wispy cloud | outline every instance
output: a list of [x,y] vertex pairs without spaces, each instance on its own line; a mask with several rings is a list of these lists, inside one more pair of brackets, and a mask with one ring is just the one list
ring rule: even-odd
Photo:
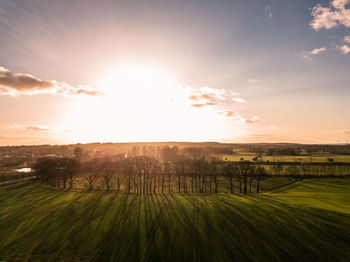
[[332,0],[329,5],[325,7],[320,4],[314,6],[312,10],[312,14],[313,18],[310,25],[313,29],[317,31],[323,28],[328,29],[341,25],[346,27],[350,27],[350,9],[346,9],[346,5],[350,3],[350,0]]
[[50,131],[53,130],[45,126],[37,125],[29,125],[31,126],[26,126],[25,129],[35,131]]
[[234,92],[228,92],[224,89],[220,88],[206,87],[195,88],[190,86],[184,86],[190,90],[190,96],[188,97],[191,102],[191,106],[194,107],[200,108],[210,106],[214,106],[218,105],[223,102],[228,103],[234,101],[232,102],[239,103],[244,103],[247,101],[241,97],[240,98],[238,93]]
[[267,5],[265,8],[265,13],[268,17],[270,20],[272,18],[272,14],[271,7]]
[[250,118],[246,118],[240,115],[241,114],[235,111],[228,110],[226,111],[220,112],[218,113],[226,117],[232,119],[234,122],[239,123],[257,123],[258,121],[258,117],[256,116],[254,116]]
[[239,103],[246,103],[246,100],[242,98],[236,97],[232,99],[234,102]]
[[39,131],[52,131],[53,129],[43,125],[25,125],[17,124],[13,124],[6,127],[10,128],[9,129],[18,130],[22,130]]
[[321,47],[323,48],[319,48],[313,49],[314,50],[310,51],[310,54],[315,55],[316,55],[327,50],[326,49],[325,47]]
[[191,104],[191,107],[200,108],[210,106],[215,106],[218,104],[215,102],[204,102],[202,103],[197,103]]
[[58,82],[54,80],[43,80],[29,74],[13,73],[9,70],[3,67],[0,67],[0,95],[5,95],[14,96],[21,95],[48,94],[71,96],[87,95],[90,96],[102,96],[102,93],[90,87],[81,85],[77,86],[73,86],[69,84],[62,82]]
[[298,56],[299,56],[305,59],[311,59],[312,56],[315,56],[321,53],[326,51],[326,48],[324,47],[320,47],[322,48],[316,48],[310,51],[305,51],[301,52]]
[[205,87],[196,88],[188,85],[183,85],[183,87],[187,89],[189,91],[189,95],[188,100],[189,98],[192,107],[196,107],[199,108],[209,106],[214,106],[225,100],[228,94],[227,94],[226,90],[221,88]]

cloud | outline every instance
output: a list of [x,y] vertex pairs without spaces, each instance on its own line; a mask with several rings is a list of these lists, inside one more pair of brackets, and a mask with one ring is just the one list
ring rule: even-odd
[[344,42],[346,43],[350,43],[350,35],[348,35],[344,37]]
[[346,0],[333,0],[331,3],[332,6],[337,9],[344,9],[345,5],[349,3],[350,1]]
[[192,95],[188,98],[191,100],[198,101],[204,100],[205,101],[217,102],[222,100],[221,98],[216,96],[217,95],[211,94],[202,94],[200,95]]
[[227,96],[227,94],[226,90],[221,88],[205,87],[196,88],[188,85],[184,85],[183,87],[189,90],[189,95],[188,99],[189,99],[191,103],[190,105],[193,107],[201,108],[202,107],[210,106],[214,106],[225,100]]
[[214,106],[218,104],[219,103],[211,102],[207,102],[203,103],[199,103],[191,104],[191,107],[200,108],[210,106]]
[[29,125],[31,126],[26,126],[25,128],[26,130],[39,131],[50,131],[53,129],[47,128],[49,127],[38,125]]
[[325,47],[324,47],[320,47],[322,48],[316,48],[312,50],[307,52],[305,51],[301,52],[298,56],[302,57],[302,58],[310,60],[312,56],[315,56],[327,50],[326,49]]
[[257,123],[258,121],[258,117],[256,116],[254,116],[250,118],[246,118],[242,116],[237,112],[235,111],[228,110],[226,111],[220,112],[218,113],[228,118],[229,118],[233,120],[234,122],[239,123]]
[[17,124],[13,124],[8,126],[9,129],[19,130],[23,130],[38,131],[52,131],[52,129],[46,126],[40,125],[25,125]]
[[232,99],[234,102],[239,103],[246,103],[246,100],[242,98],[236,97]]
[[239,94],[235,92],[228,92],[224,89],[220,88],[206,87],[195,88],[188,85],[183,85],[183,87],[187,89],[189,93],[188,99],[190,100],[190,106],[193,107],[200,108],[210,106],[215,106],[221,104],[219,103],[226,104],[231,102],[240,103],[244,103],[247,101],[244,99],[239,97]]
[[325,47],[321,47],[323,48],[319,48],[313,49],[314,50],[310,51],[310,54],[315,55],[316,55],[327,50],[326,49]]
[[350,27],[350,9],[346,9],[346,5],[350,3],[350,0],[333,0],[328,7],[325,7],[320,4],[317,5],[312,8],[312,14],[313,18],[310,25],[313,29],[317,31],[323,28],[328,29],[341,25],[345,27]]
[[346,54],[350,53],[350,46],[349,46],[345,44],[342,46],[337,46],[337,47],[342,53]]
[[254,117],[248,118],[242,117],[239,113],[234,111],[228,110],[228,106],[232,106],[234,104],[231,102],[238,103],[244,103],[248,102],[244,99],[239,97],[238,93],[231,91],[227,91],[221,88],[205,87],[196,88],[188,85],[182,85],[188,92],[188,98],[190,106],[196,108],[214,107],[218,106],[219,110],[225,110],[223,111],[217,111],[217,113],[231,119],[236,123],[255,123],[258,121],[258,117]]
[[43,80],[29,74],[21,74],[19,73],[15,74],[3,67],[0,67],[0,95],[8,95],[12,96],[23,95],[45,94],[49,94],[71,96],[78,96],[82,95],[95,96],[101,96],[104,94],[100,92],[87,86],[79,85],[77,86],[73,86],[63,82],[58,82],[54,80]]
[[272,17],[272,12],[270,6],[266,6],[265,9],[265,13],[268,17],[270,20]]

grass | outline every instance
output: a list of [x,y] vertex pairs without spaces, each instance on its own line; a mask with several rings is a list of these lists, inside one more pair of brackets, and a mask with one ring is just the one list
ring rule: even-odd
[[[329,163],[328,158],[332,158],[335,162],[339,162],[350,163],[350,155],[342,155],[322,154],[314,155],[302,155],[298,156],[282,155],[268,156],[264,155],[261,159],[258,160],[273,162],[322,162],[327,163],[328,161]],[[257,154],[251,153],[246,153],[246,154],[224,155],[219,155],[223,160],[236,161],[240,161],[241,157],[245,160],[253,161],[253,158],[257,156]]]
[[92,192],[57,190],[36,182],[25,183],[0,188],[0,260],[21,261],[160,261],[350,261],[350,178],[316,178],[302,180],[271,192],[257,195],[205,194],[173,194],[169,195],[147,194],[142,195],[97,191]]

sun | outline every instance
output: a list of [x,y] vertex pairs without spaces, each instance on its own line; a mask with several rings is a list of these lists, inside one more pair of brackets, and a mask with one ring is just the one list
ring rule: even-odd
[[148,97],[153,95],[162,96],[169,94],[170,88],[173,88],[176,83],[176,79],[167,72],[163,70],[155,68],[151,66],[141,65],[123,65],[125,66],[117,67],[112,69],[99,81],[98,85],[101,90],[111,95],[118,95],[116,96],[125,95],[135,95],[135,90],[141,96],[145,95]]
[[190,106],[189,91],[178,84],[179,80],[165,70],[153,66],[141,65],[125,65],[111,68],[97,82],[98,90],[104,93],[104,97],[84,97],[70,107],[69,113],[66,119],[70,119],[69,123],[65,123],[70,129],[75,130],[76,139],[86,142],[101,141],[117,141],[121,142],[140,141],[201,141],[213,139],[224,129],[216,113],[206,110],[199,110]]

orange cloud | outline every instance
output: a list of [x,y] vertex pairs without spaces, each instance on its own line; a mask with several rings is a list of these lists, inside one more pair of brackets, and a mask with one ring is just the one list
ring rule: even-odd
[[226,110],[228,111],[219,112],[219,114],[223,115],[228,118],[232,119],[234,122],[239,123],[257,123],[258,121],[258,117],[254,116],[250,118],[246,118],[240,115],[238,112],[234,111]]
[[310,25],[314,30],[319,30],[323,28],[328,29],[335,27],[339,25],[343,25],[345,27],[350,27],[350,13],[348,8],[345,6],[350,3],[350,0],[334,0],[329,2],[330,4],[327,8],[319,4],[313,7],[312,12],[313,19]]
[[58,95],[73,96],[85,95],[92,96],[101,96],[104,94],[90,87],[81,85],[77,86],[73,86],[63,82],[58,82],[54,80],[43,80],[29,74],[21,74],[19,73],[15,74],[3,67],[0,67],[0,95],[8,95],[12,96],[21,95],[28,95],[41,94],[45,93]]
[[192,107],[200,108],[208,106],[214,106],[218,104],[214,102],[205,102],[207,103],[203,103],[191,104],[191,108]]
[[52,129],[46,126],[40,125],[25,125],[17,124],[13,124],[8,126],[9,129],[19,130],[23,130],[40,131],[52,131]]

